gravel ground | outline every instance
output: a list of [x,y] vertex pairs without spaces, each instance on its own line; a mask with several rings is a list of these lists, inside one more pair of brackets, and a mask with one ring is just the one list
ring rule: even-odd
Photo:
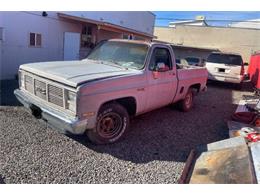
[[120,142],[111,145],[101,146],[92,145],[84,136],[67,136],[59,133],[33,118],[23,107],[15,106],[0,106],[0,181],[7,183],[176,183],[180,176],[186,161],[188,155],[191,149],[199,145],[217,141],[228,137],[228,131],[226,122],[234,111],[243,94],[251,94],[247,92],[236,91],[232,86],[228,86],[221,84],[212,84],[208,87],[208,91],[196,97],[194,109],[186,114],[170,107],[166,107],[146,114],[133,119],[131,123],[131,127],[129,132],[125,139]]

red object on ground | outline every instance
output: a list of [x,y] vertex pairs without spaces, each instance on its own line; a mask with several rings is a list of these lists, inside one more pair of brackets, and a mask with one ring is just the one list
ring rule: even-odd
[[252,84],[258,89],[260,89],[260,51],[256,53],[252,55],[251,54],[250,63],[248,69],[248,73]]
[[234,113],[232,116],[232,118],[235,122],[236,121],[248,124],[252,123],[255,119],[257,115],[256,113],[250,112],[236,112],[238,113]]
[[249,134],[248,134],[246,138],[250,141],[253,142],[255,142],[260,141],[260,134],[258,133],[251,133]]

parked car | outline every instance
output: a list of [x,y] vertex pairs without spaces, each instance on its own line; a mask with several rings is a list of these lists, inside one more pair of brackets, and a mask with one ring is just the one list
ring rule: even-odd
[[243,80],[245,71],[243,61],[241,55],[237,54],[230,53],[212,52],[208,57],[206,63],[206,67],[208,71],[209,75],[208,78],[209,80],[213,80],[232,83],[241,83]]
[[177,65],[189,65],[187,61],[183,58],[176,58],[175,62],[176,62]]
[[187,61],[189,65],[196,66],[204,66],[205,65],[204,62],[206,61],[198,57],[186,57],[185,60]]
[[175,59],[171,45],[156,43],[150,43],[142,41],[124,40],[110,40],[98,45],[85,60],[77,61],[48,62],[27,64],[21,65],[19,69],[20,80],[20,87],[14,91],[15,95],[22,104],[31,111],[36,118],[42,119],[57,129],[76,134],[81,134],[86,133],[91,141],[98,144],[103,144],[112,143],[120,139],[126,132],[129,126],[129,118],[173,103],[178,102],[183,111],[189,111],[193,105],[194,93],[206,90],[207,74],[207,69],[198,67],[182,67],[176,68]]

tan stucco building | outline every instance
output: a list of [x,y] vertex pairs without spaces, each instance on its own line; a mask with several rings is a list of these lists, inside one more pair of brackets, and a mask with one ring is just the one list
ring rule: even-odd
[[244,62],[249,62],[250,57],[253,52],[260,50],[260,29],[248,29],[240,28],[220,27],[198,26],[179,25],[173,28],[169,27],[155,27],[154,34],[157,40],[164,41],[180,45],[195,47],[218,49],[225,52],[232,52],[239,53],[242,55]]

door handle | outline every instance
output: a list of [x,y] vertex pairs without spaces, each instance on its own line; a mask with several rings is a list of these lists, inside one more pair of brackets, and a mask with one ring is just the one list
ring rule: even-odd
[[137,91],[145,91],[145,88],[137,88]]

